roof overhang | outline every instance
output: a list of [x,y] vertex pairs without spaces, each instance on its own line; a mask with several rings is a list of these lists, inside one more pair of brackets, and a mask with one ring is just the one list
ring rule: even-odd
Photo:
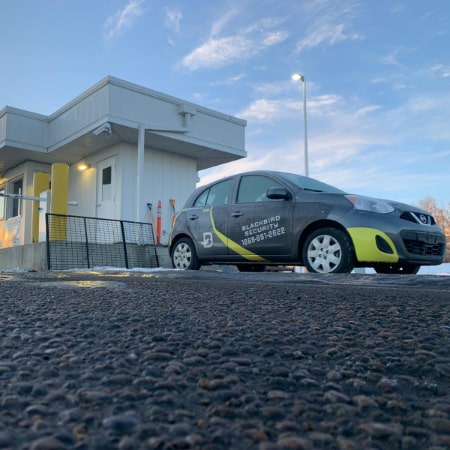
[[[56,162],[65,162],[71,164],[116,144],[126,143],[138,146],[138,127],[145,128],[145,147],[173,153],[195,159],[198,171],[245,157],[245,121],[139,86],[111,77],[107,77],[50,116],[46,116],[10,107],[6,107],[0,111],[0,173],[3,174],[12,168],[26,161],[33,161],[48,164]],[[101,133],[102,127],[106,124],[110,125],[111,133]]]

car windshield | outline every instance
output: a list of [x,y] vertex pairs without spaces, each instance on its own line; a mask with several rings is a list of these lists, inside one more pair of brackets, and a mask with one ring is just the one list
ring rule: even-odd
[[315,192],[336,193],[345,194],[345,192],[335,187],[311,178],[295,174],[287,173],[282,173],[283,177],[300,188],[301,189]]

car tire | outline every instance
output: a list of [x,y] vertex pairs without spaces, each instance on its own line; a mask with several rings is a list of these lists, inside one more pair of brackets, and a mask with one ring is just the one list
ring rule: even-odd
[[303,262],[309,273],[350,273],[354,267],[353,249],[351,241],[349,237],[345,232],[335,228],[323,228],[315,231],[307,237],[303,250]]
[[421,265],[411,264],[379,264],[373,267],[378,274],[406,274],[404,275],[410,274],[412,275],[417,274],[420,269]]
[[263,264],[238,264],[237,267],[238,271],[241,272],[262,272],[265,270],[266,266]]
[[172,251],[171,258],[173,267],[177,269],[188,270],[198,270],[200,267],[195,247],[191,239],[187,238],[182,238],[177,241]]

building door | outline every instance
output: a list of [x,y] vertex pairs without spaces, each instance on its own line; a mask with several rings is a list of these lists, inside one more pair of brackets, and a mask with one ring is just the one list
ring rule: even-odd
[[115,178],[116,180],[116,157],[112,157],[101,161],[97,164],[97,217],[99,218],[116,219],[115,211],[116,211],[115,205],[116,191]]

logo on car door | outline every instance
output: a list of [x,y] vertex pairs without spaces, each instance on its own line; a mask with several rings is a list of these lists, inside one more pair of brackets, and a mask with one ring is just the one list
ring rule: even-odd
[[203,235],[203,241],[199,242],[204,248],[209,248],[213,246],[213,236],[211,232],[204,232]]

